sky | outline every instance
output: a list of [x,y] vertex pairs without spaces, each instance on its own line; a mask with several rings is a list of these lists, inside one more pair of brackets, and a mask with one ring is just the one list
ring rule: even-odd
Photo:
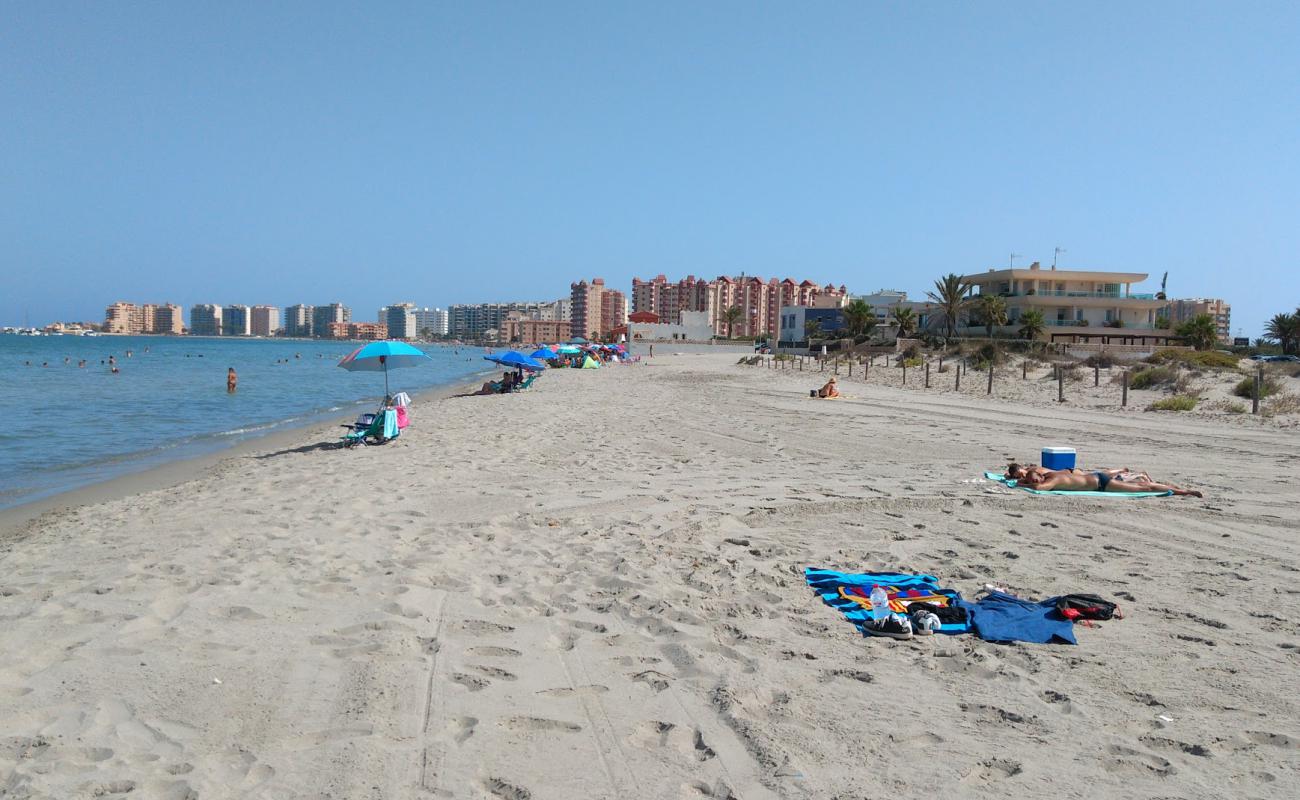
[[918,299],[939,275],[1050,261],[1060,246],[1059,266],[1150,273],[1149,292],[1167,270],[1170,297],[1221,297],[1233,304],[1233,332],[1258,337],[1268,316],[1300,306],[1300,7],[1295,2],[902,3],[716,2],[4,3],[0,21],[0,325],[100,318],[112,301],[281,305],[344,301],[362,321],[392,301],[429,305],[567,297],[570,281],[598,276],[627,291],[632,277],[741,274],[844,283],[855,293],[895,287]]

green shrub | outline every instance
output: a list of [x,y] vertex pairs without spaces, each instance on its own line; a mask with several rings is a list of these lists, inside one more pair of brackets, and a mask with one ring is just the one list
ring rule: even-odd
[[1224,411],[1231,414],[1243,414],[1247,412],[1247,408],[1243,403],[1232,401],[1225,401],[1222,406]]
[[903,359],[903,365],[907,367],[922,367],[925,361],[919,357],[913,357]]
[[1197,367],[1209,369],[1237,369],[1240,357],[1215,351],[1189,351],[1168,349],[1158,351],[1146,359],[1147,363],[1158,364],[1180,364],[1191,367]]
[[1110,368],[1116,365],[1117,361],[1110,353],[1098,353],[1085,359],[1084,364],[1088,367]]
[[1132,374],[1130,380],[1130,389],[1149,389],[1174,384],[1179,378],[1177,367],[1167,366],[1154,366],[1139,370]]
[[1188,395],[1176,395],[1171,397],[1161,399],[1152,403],[1147,410],[1166,411],[1189,411],[1195,408],[1199,398]]
[[920,347],[916,344],[912,344],[903,350],[902,354],[903,358],[908,360],[920,358],[922,354]]
[[[1254,398],[1254,376],[1246,376],[1237,383],[1232,392],[1235,396],[1250,399]],[[1260,391],[1261,399],[1276,394],[1282,390],[1282,385],[1276,378],[1266,374],[1261,382]]]

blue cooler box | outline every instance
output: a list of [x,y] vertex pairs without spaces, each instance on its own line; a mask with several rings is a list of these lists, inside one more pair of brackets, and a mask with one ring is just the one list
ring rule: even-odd
[[1062,447],[1044,447],[1041,456],[1041,463],[1044,468],[1054,470],[1074,469],[1076,465],[1076,452],[1074,448]]

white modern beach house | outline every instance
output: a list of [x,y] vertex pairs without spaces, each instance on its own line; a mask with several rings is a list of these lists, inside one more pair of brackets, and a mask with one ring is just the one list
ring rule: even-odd
[[[995,330],[1012,334],[1020,328],[1020,317],[1033,308],[1043,313],[1049,340],[1054,343],[1136,346],[1153,346],[1176,343],[1171,330],[1157,327],[1161,312],[1169,303],[1156,294],[1132,292],[1133,286],[1147,280],[1148,274],[1089,270],[1071,270],[1043,269],[1037,261],[1027,268],[997,269],[963,276],[962,280],[970,285],[972,298],[992,293],[1004,297],[1007,311],[1007,324]],[[982,336],[985,329],[974,309],[965,334]]]

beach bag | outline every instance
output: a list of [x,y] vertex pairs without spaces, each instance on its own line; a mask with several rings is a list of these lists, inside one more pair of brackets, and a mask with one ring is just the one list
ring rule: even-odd
[[1106,600],[1094,594],[1069,594],[1056,598],[1056,607],[1061,616],[1071,620],[1101,620],[1122,619],[1123,615],[1117,604]]

